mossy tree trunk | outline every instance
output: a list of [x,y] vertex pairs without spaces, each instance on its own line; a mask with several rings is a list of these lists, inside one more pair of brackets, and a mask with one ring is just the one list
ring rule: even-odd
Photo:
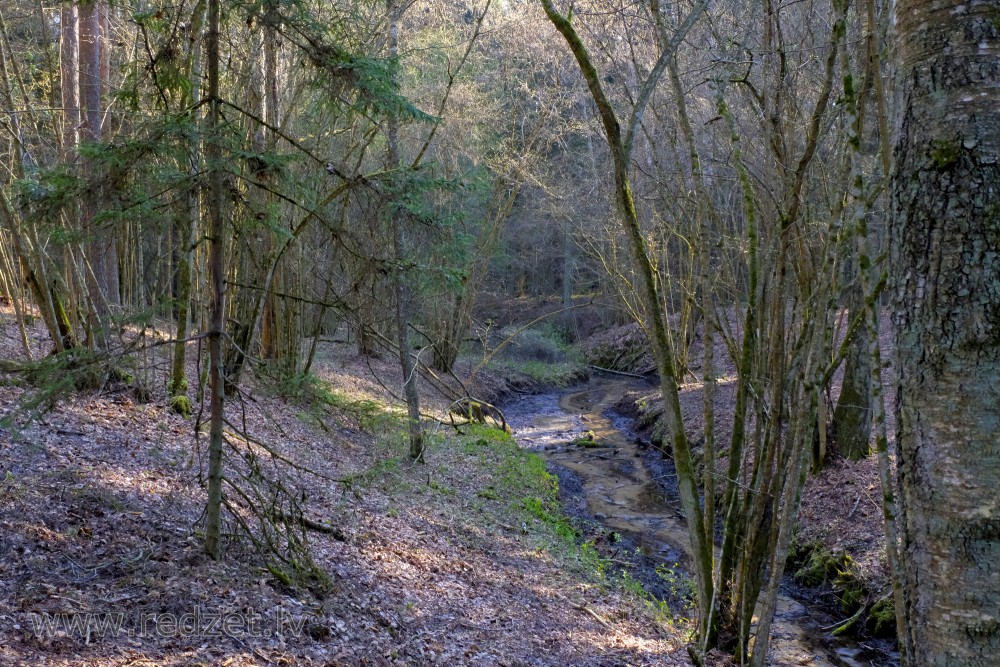
[[[559,13],[550,0],[541,0],[546,15],[566,41],[584,77],[601,119],[612,160],[614,193],[621,225],[627,238],[639,284],[637,289],[644,311],[646,327],[656,362],[678,483],[681,502],[687,520],[693,555],[698,605],[702,611],[699,635],[704,641],[713,634],[707,624],[711,616],[707,611],[712,606],[714,549],[712,539],[712,521],[703,514],[695,470],[681,415],[676,372],[662,296],[655,270],[639,220],[629,176],[634,142],[647,105],[659,81],[682,40],[704,11],[707,3],[703,1],[697,3],[669,41],[661,45],[659,58],[641,86],[627,127],[624,132],[613,107],[603,88],[600,77],[585,46],[568,18]],[[651,10],[659,17],[660,7],[655,1]]]
[[[868,334],[865,330],[857,332],[850,346],[844,364],[844,377],[841,390],[833,416],[833,435],[839,450],[849,460],[859,460],[869,454],[872,429],[872,412],[870,403],[871,389],[871,374],[869,356]],[[848,309],[852,318],[864,310],[864,291],[859,283],[850,289]],[[821,423],[819,428],[826,428]]]

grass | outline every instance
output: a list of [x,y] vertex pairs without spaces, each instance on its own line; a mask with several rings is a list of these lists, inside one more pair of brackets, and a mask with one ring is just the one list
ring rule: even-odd
[[379,429],[401,420],[401,413],[373,400],[351,398],[336,390],[327,382],[313,374],[309,373],[276,379],[273,385],[275,393],[283,398],[292,399],[306,410],[298,414],[318,421],[326,429],[323,419],[331,412],[355,422],[359,428],[368,431]]
[[489,365],[497,369],[522,375],[537,385],[549,387],[565,387],[586,380],[589,374],[587,367],[582,361],[582,356],[577,349],[570,345],[564,332],[550,324],[543,324],[538,327],[519,332]]
[[[465,435],[450,434],[437,445],[451,453],[453,464],[464,470],[476,470],[474,501],[481,512],[461,512],[460,520],[470,521],[487,531],[496,531],[498,525],[515,529],[529,548],[537,553],[544,553],[563,569],[600,586],[617,590],[642,604],[658,622],[674,623],[675,617],[667,602],[658,599],[646,589],[641,582],[600,552],[593,542],[584,540],[583,533],[564,511],[559,499],[559,480],[547,470],[545,459],[539,454],[520,448],[509,433],[480,425],[465,427]],[[669,583],[677,598],[691,594],[691,582],[672,568],[662,567],[657,574]],[[438,502],[455,506],[463,502],[462,491],[449,488],[435,495]],[[443,450],[428,452],[430,461],[443,455]]]
[[587,379],[589,374],[587,368],[582,364],[571,361],[550,363],[541,361],[525,361],[505,359],[497,362],[497,366],[523,374],[534,382],[540,385],[555,387],[567,387]]

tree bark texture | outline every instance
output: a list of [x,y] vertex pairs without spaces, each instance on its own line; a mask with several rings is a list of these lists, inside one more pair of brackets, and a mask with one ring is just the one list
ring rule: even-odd
[[61,91],[63,111],[63,131],[62,136],[64,151],[68,154],[74,151],[79,141],[80,110],[79,87],[79,52],[78,9],[76,5],[65,4],[61,9],[60,27]]
[[[395,202],[391,202],[392,211],[390,220],[395,268],[392,274],[395,303],[395,314],[400,363],[403,376],[403,389],[407,407],[408,419],[409,453],[411,459],[423,462],[425,444],[420,418],[420,405],[415,364],[412,358],[409,334],[410,316],[410,291],[405,272],[407,250],[406,219]],[[387,143],[387,169],[400,170],[399,127],[400,123],[398,114],[394,111],[389,116],[386,127]],[[402,9],[397,0],[386,0],[389,29],[388,41],[389,57],[394,60],[399,56],[399,21]]]
[[924,667],[995,664],[1000,651],[1000,311],[1000,11],[995,2],[970,4],[956,0],[901,0],[897,6],[900,112],[893,190],[891,268],[894,297],[896,346],[899,360],[897,431],[906,627],[904,645],[909,644],[908,664]]

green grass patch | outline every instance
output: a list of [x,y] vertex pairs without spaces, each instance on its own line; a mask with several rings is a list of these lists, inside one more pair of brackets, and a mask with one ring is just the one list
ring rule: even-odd
[[554,508],[547,507],[552,503],[547,503],[537,497],[529,497],[522,500],[522,507],[529,517],[546,525],[551,532],[560,539],[574,546],[580,534],[558,507]]
[[379,461],[367,469],[359,473],[344,475],[341,479],[340,483],[344,490],[357,493],[364,489],[371,487],[377,484],[387,491],[392,491],[392,481],[400,479],[401,457],[392,457]]
[[343,418],[356,423],[359,428],[368,431],[384,431],[388,427],[397,427],[403,421],[400,413],[384,405],[372,400],[350,398],[334,389],[330,384],[311,373],[275,378],[273,387],[276,394],[284,398],[293,399],[305,409],[299,413],[317,421],[325,428],[324,418],[332,412]]
[[[582,539],[582,532],[565,513],[559,500],[559,479],[548,472],[545,459],[540,455],[520,447],[509,433],[480,424],[462,425],[462,433],[446,429],[428,433],[427,461],[432,465],[412,465],[406,457],[405,433],[399,434],[391,450],[393,456],[348,479],[352,488],[376,487],[389,495],[393,506],[413,506],[450,521],[471,545],[495,548],[494,541],[514,539],[528,553],[544,554],[565,570],[584,580],[624,591],[641,603],[663,622],[675,622],[667,604],[646,591],[641,582],[616,565],[591,542]],[[671,570],[664,575],[673,577],[677,588],[683,588],[686,580]]]
[[585,365],[571,361],[549,363],[544,361],[508,359],[504,359],[490,364],[496,368],[509,372],[521,374],[538,385],[554,387],[566,387],[586,380],[589,376],[589,372]]

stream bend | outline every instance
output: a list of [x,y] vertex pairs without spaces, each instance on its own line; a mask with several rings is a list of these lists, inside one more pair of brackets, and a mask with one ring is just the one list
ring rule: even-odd
[[[585,384],[572,389],[524,397],[505,408],[506,416],[520,445],[543,454],[551,467],[570,471],[579,482],[587,514],[608,529],[628,537],[655,563],[683,566],[688,559],[688,538],[677,498],[672,466],[651,465],[657,454],[641,447],[638,440],[630,430],[631,420],[614,412],[614,407],[630,392],[649,392],[653,386],[640,380],[597,377]],[[885,664],[885,659],[849,640],[834,637],[823,629],[838,620],[783,593],[779,598],[770,640],[769,663],[776,666],[809,665],[820,667],[856,667]],[[573,445],[573,440],[591,435],[596,446]]]

